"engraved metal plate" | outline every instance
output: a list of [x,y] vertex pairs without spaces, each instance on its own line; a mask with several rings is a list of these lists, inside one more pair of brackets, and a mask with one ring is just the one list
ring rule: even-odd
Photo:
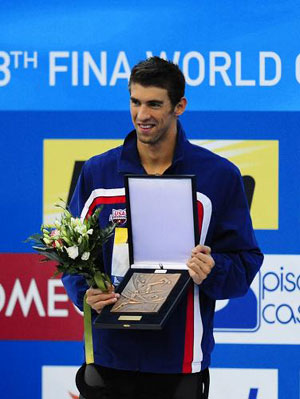
[[163,275],[148,273],[133,273],[126,286],[120,294],[120,297],[111,310],[111,312],[128,312],[151,313],[158,312],[161,307],[164,303],[173,288],[179,279],[181,273],[175,273]]
[[118,318],[119,321],[140,321],[142,318],[142,316],[138,315],[137,316],[133,315],[120,315]]

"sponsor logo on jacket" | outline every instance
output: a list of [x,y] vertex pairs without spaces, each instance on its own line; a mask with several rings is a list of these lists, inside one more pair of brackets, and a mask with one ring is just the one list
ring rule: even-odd
[[113,222],[119,225],[123,225],[125,224],[127,220],[126,209],[112,209],[112,212],[109,218],[109,221]]

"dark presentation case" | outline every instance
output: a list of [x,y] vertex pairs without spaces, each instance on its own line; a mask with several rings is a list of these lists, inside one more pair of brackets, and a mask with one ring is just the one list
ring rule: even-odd
[[[155,273],[163,276],[161,282],[168,280],[171,274],[176,274],[178,279],[171,291],[157,311],[143,311],[143,303],[136,306],[134,311],[123,311],[121,307],[116,313],[111,311],[114,305],[106,306],[95,320],[95,325],[100,328],[119,329],[162,329],[165,323],[181,297],[190,281],[188,270],[186,263],[191,254],[192,248],[199,243],[199,234],[196,199],[195,176],[189,175],[164,175],[160,176],[144,175],[125,175],[125,188],[127,208],[129,256],[130,267],[116,291],[121,294],[131,279],[130,286],[142,276],[151,279]],[[147,299],[150,295],[138,293],[139,302],[144,301],[144,307],[147,307]],[[139,278],[131,280],[134,273],[142,273],[134,276]]]

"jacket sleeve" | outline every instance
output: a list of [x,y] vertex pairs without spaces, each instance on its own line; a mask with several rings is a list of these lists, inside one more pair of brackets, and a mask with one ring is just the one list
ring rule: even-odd
[[[88,172],[88,166],[86,162],[83,167],[70,203],[69,208],[71,212],[74,217],[80,217],[82,211],[91,193],[91,187],[92,187]],[[83,309],[83,300],[86,290],[89,288],[86,282],[84,277],[76,275],[63,274],[62,279],[63,284],[67,293],[69,297],[76,306],[82,311]]]
[[216,216],[216,220],[211,242],[212,256],[215,262],[215,265],[211,272],[201,285],[201,288],[205,294],[213,299],[227,299],[245,295],[251,284],[263,261],[263,255],[258,247],[254,234],[243,183],[239,170],[236,167],[230,179],[230,186],[226,191],[226,200]]

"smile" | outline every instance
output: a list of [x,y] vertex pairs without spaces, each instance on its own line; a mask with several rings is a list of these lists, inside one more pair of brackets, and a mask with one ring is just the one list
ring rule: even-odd
[[148,131],[149,130],[155,126],[154,124],[144,124],[138,123],[138,128],[139,126],[140,130],[144,131]]

